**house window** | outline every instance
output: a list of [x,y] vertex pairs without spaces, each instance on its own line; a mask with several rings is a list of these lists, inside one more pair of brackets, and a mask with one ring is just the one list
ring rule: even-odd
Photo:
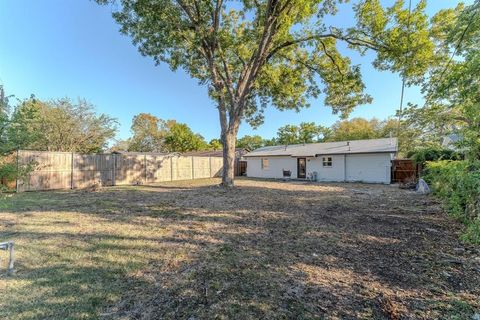
[[262,170],[263,169],[268,169],[269,167],[269,160],[266,158],[262,158],[261,163]]
[[323,167],[332,167],[332,157],[323,157],[322,161],[323,165]]

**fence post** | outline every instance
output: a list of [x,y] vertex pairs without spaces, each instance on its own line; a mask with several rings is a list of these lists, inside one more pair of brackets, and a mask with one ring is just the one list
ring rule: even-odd
[[144,154],[144,182],[146,185],[147,181],[147,165],[146,154]]
[[19,151],[17,147],[16,154],[16,169],[17,173],[16,176],[16,180],[15,178],[16,182],[14,183],[16,183],[15,190],[17,194],[18,192],[19,183],[18,179],[19,165]]
[[74,189],[74,152],[71,152],[71,183],[70,188],[73,189]]
[[113,169],[112,176],[112,186],[115,186],[116,184],[116,155],[115,153],[111,153],[113,163],[112,165]]
[[195,179],[194,172],[195,174],[194,165],[194,158],[195,157],[191,156],[192,171],[192,180]]
[[210,155],[209,160],[209,176],[211,179],[212,175],[212,173],[211,166],[212,168],[211,163],[212,158]]

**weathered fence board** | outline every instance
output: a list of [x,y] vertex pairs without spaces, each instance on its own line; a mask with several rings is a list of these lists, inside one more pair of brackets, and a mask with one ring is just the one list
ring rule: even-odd
[[81,154],[61,152],[19,151],[18,156],[19,165],[33,164],[36,169],[23,180],[18,180],[18,191],[33,191],[40,190],[86,188],[96,184],[104,186],[121,185],[132,185],[154,183],[179,180],[187,180],[222,176],[223,159],[218,157],[206,157],[141,154]]

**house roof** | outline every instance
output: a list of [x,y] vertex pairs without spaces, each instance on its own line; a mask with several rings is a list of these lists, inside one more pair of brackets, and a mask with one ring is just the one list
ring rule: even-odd
[[350,154],[369,153],[396,153],[398,149],[397,144],[397,138],[384,138],[380,139],[356,140],[335,142],[317,143],[305,144],[287,145],[263,147],[255,150],[244,155],[244,157],[279,156],[306,157],[314,157],[318,155]]
[[[182,153],[182,156],[194,156],[213,157],[223,157],[223,150],[212,150],[208,151],[194,151]],[[247,151],[245,149],[241,148],[236,148],[235,151],[236,156],[239,157],[243,156]]]

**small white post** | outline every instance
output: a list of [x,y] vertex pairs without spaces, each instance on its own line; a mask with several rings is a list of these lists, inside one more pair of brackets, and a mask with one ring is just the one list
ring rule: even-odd
[[9,259],[7,269],[7,274],[10,275],[14,273],[14,243],[13,241],[9,241],[9,242],[0,243],[0,249],[5,249],[3,250],[9,251]]
[[7,271],[8,274],[13,274],[14,272],[14,244],[11,240],[8,244],[9,256],[9,261]]

